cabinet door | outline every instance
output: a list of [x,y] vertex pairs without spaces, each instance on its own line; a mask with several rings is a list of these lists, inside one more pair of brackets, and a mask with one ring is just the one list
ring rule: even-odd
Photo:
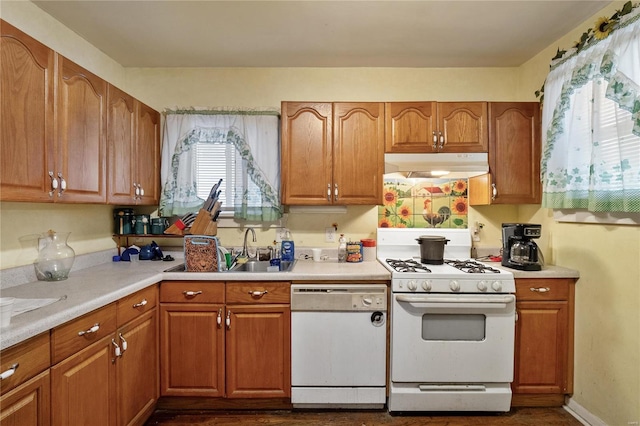
[[333,183],[332,178],[332,105],[327,103],[282,102],[281,162],[281,195],[283,204],[316,205],[326,205],[331,204]]
[[46,371],[26,382],[9,392],[3,395],[0,399],[0,425],[22,425],[45,426],[50,425],[50,376],[48,368]]
[[57,144],[56,173],[66,184],[61,183],[61,189],[66,186],[59,199],[64,201],[106,203],[106,111],[107,83],[83,68],[58,54],[57,127]]
[[487,152],[488,148],[487,111],[487,102],[443,102],[437,104],[438,128],[438,150],[441,152]]
[[158,362],[157,339],[157,320],[156,311],[152,310],[118,330],[117,342],[122,348],[126,341],[126,349],[116,361],[117,381],[117,400],[118,426],[126,425],[143,424],[153,411],[158,397]]
[[114,86],[109,85],[107,106],[108,116],[107,146],[108,152],[107,172],[108,180],[107,202],[111,204],[132,204],[135,200],[135,189],[134,185],[136,169],[136,152],[135,148],[136,126],[136,114],[134,104],[134,98]]
[[53,196],[49,171],[54,172],[53,163],[54,66],[54,52],[4,21],[0,21],[0,86],[4,89],[0,101],[0,139],[0,200],[41,202],[50,200]]
[[291,389],[290,366],[290,305],[229,305],[226,310],[230,320],[226,331],[227,397],[232,398],[279,398],[290,397]]
[[219,397],[224,396],[224,352],[223,305],[205,304],[160,304],[161,327],[161,396],[198,396]]
[[111,334],[101,340],[51,367],[51,403],[52,409],[51,424],[55,426],[80,425],[116,425],[116,411],[113,403],[115,395],[115,361]]
[[137,127],[136,150],[137,174],[136,184],[139,185],[138,204],[149,205],[158,205],[160,196],[160,113],[137,101]]
[[489,164],[493,182],[498,192],[493,203],[498,204],[536,204],[541,202],[540,164],[541,141],[540,136],[540,105],[536,102],[524,102],[520,103],[490,103],[489,124],[490,137]]
[[384,172],[384,103],[334,103],[333,108],[334,120],[333,169],[333,204],[380,204],[382,197],[382,176]]
[[517,302],[516,344],[515,353],[514,380],[512,387],[514,393],[536,393],[559,394],[567,393],[568,355],[569,302],[563,301],[531,302]]
[[385,152],[426,153],[435,151],[434,143],[433,139],[436,128],[436,102],[391,102],[385,104]]

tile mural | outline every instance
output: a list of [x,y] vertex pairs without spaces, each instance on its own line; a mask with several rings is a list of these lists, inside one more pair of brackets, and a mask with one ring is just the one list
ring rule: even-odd
[[383,205],[378,207],[378,227],[413,228],[426,228],[430,227],[447,228],[468,228],[468,179],[409,179],[395,178],[385,178],[383,182]]

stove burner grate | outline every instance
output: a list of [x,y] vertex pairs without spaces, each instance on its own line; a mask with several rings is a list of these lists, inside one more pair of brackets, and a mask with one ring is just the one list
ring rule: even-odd
[[444,262],[448,265],[452,266],[464,272],[469,273],[500,273],[499,270],[489,266],[481,264],[477,262],[468,260],[445,260]]
[[425,265],[413,259],[404,260],[394,259],[386,259],[387,264],[389,264],[395,271],[400,272],[432,272]]

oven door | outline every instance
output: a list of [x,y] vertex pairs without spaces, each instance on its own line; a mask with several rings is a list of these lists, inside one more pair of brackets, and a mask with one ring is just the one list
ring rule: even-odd
[[391,381],[398,383],[509,383],[513,377],[515,318],[515,296],[510,294],[498,295],[466,294],[393,294],[391,328]]

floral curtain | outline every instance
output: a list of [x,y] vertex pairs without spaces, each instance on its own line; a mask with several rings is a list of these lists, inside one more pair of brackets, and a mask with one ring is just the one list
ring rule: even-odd
[[542,117],[543,153],[541,172],[543,184],[543,207],[562,209],[586,209],[593,212],[640,212],[640,8],[635,8],[632,12],[621,18],[618,26],[608,37],[598,40],[580,51],[573,51],[552,63],[544,88],[544,104]]
[[280,183],[279,112],[270,110],[257,111],[203,110],[188,110],[166,111],[164,124],[161,169],[162,190],[160,204],[160,214],[164,216],[179,215],[197,211],[205,201],[197,196],[197,182],[195,172],[195,159],[193,147],[198,143],[229,144],[235,148],[236,164],[242,164],[236,171],[234,198],[234,218],[252,221],[274,221],[282,217],[279,192]]

